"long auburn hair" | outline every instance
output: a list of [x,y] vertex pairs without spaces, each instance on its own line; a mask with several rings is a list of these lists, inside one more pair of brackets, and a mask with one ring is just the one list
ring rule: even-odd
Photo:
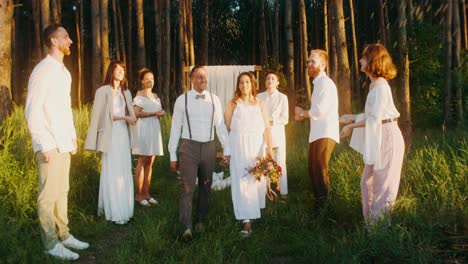
[[231,101],[235,106],[236,104],[237,99],[241,97],[242,93],[239,87],[241,77],[244,76],[248,76],[250,80],[251,84],[251,94],[255,103],[257,101],[256,97],[257,91],[257,82],[255,76],[250,72],[241,72],[237,78],[236,89],[237,90],[235,90],[233,99]]
[[109,65],[107,70],[106,75],[104,82],[104,85],[109,85],[115,88],[113,80],[114,80],[113,75],[114,72],[118,65],[124,69],[124,77],[122,81],[120,83],[120,87],[122,90],[123,91],[127,90],[127,86],[126,69],[125,64],[121,61],[113,60],[115,61],[111,61]]
[[385,78],[383,79],[389,80],[395,78],[397,74],[397,69],[388,51],[383,45],[379,44],[368,44],[365,48],[362,54],[362,57],[367,60],[367,65],[364,69],[365,73],[375,78],[380,77]]

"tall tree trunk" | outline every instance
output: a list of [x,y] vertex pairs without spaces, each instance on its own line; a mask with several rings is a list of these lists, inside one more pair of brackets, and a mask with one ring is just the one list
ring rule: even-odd
[[380,38],[383,44],[383,45],[388,46],[388,36],[385,34],[387,33],[385,21],[385,0],[379,0],[379,14],[380,30],[381,38]]
[[77,58],[77,76],[76,80],[77,84],[77,91],[76,102],[79,107],[81,107],[82,103],[83,94],[82,69],[82,59],[83,57],[81,47],[82,40],[81,33],[81,27],[82,23],[80,23],[83,14],[82,13],[82,5],[83,5],[82,1],[77,0],[79,1],[75,1],[75,3],[77,7],[77,11],[75,14],[75,22],[76,36]]
[[398,0],[398,47],[399,55],[398,70],[399,74],[397,79],[398,87],[400,113],[401,113],[399,125],[402,129],[404,139],[408,148],[412,145],[412,127],[411,110],[410,87],[409,83],[410,77],[407,41],[407,33],[406,26],[407,22],[406,17],[407,12],[406,9],[406,0]]
[[32,61],[32,65],[34,65],[38,63],[42,57],[42,49],[41,38],[42,34],[41,25],[41,18],[39,0],[31,0],[31,6],[33,17],[34,36],[33,41]]
[[185,36],[185,30],[184,26],[185,16],[184,18],[185,11],[185,7],[184,0],[179,0],[178,17],[179,19],[178,24],[179,28],[178,33],[179,50],[178,55],[179,55],[179,59],[176,78],[177,82],[176,83],[176,87],[181,87],[184,92],[186,91],[185,87],[184,86],[185,82],[184,81],[184,69],[186,64],[185,63],[185,42],[184,44]]
[[333,14],[336,15],[337,23],[334,23],[333,34],[336,39],[337,62],[339,66],[337,72],[337,77],[336,84],[338,89],[339,101],[339,111],[340,115],[344,114],[351,113],[351,102],[350,79],[350,71],[347,48],[345,26],[344,28],[343,0],[332,0],[332,6],[334,10]]
[[103,80],[101,74],[102,73],[101,66],[101,45],[100,14],[100,10],[99,1],[91,1],[92,38],[92,72],[91,70],[92,88],[93,89],[92,96],[93,96],[98,87],[102,84]]
[[164,102],[166,110],[170,112],[170,110],[172,107],[170,104],[170,89],[171,71],[170,73],[171,65],[171,32],[170,9],[170,0],[164,0],[163,9],[164,18],[163,22],[164,26],[164,40],[163,51],[164,49],[163,58],[163,87],[165,94]]
[[60,0],[50,0],[50,4],[52,16],[51,18],[53,23],[60,23],[61,19],[60,15],[61,13],[61,9],[60,11],[61,6],[59,3]]
[[452,6],[453,0],[447,0],[446,16],[445,25],[445,58],[444,73],[445,77],[444,82],[444,107],[443,111],[444,115],[444,127],[451,126],[451,97],[452,75],[452,70],[451,72],[452,64],[452,13],[453,9]]
[[414,11],[413,4],[413,0],[406,0],[407,8],[407,27],[411,33],[412,30],[413,32],[414,16]]
[[461,35],[460,14],[459,16],[460,10],[460,6],[458,1],[453,1],[453,31],[454,51],[453,49],[454,55],[454,70],[453,68],[454,76],[454,87],[456,92],[455,105],[457,117],[457,121],[458,125],[461,125],[463,121],[463,104],[462,89],[463,91],[462,82],[462,68],[461,41]]
[[162,1],[154,1],[154,7],[155,27],[155,31],[156,41],[155,39],[156,47],[156,74],[155,79],[156,85],[156,89],[159,96],[163,98],[165,97],[164,93],[162,89],[162,62],[163,64],[162,55],[162,46],[163,42],[162,41],[163,37],[162,16],[163,16],[162,11]]
[[138,39],[137,46],[138,46],[137,53],[137,69],[141,69],[141,68],[146,66],[146,56],[145,47],[144,26],[144,21],[143,4],[143,0],[136,0],[136,7],[137,29],[138,27],[137,34],[137,41]]
[[[21,18],[21,14],[22,10],[19,8],[14,9],[14,13],[11,26],[11,41],[12,71],[11,92],[13,101],[18,105],[21,104],[21,97],[23,92],[22,85],[22,79],[21,68],[20,64],[21,62],[20,51],[24,56],[25,51],[24,42],[21,38],[22,32],[19,31],[22,29]],[[18,1],[13,1],[15,6]]]
[[134,66],[133,59],[133,11],[133,0],[128,0],[127,21],[127,44],[128,42],[127,49],[127,76],[129,80],[128,82],[129,84],[133,84],[133,70]]
[[307,24],[306,9],[304,0],[299,0],[300,24],[301,22],[301,33],[302,37],[301,40],[301,48],[302,56],[301,65],[303,66],[301,79],[302,79],[306,89],[308,102],[310,102],[311,98],[311,86],[307,71],[307,64],[304,62],[307,60],[308,56],[308,45]]
[[115,0],[110,0],[112,1],[113,25],[112,31],[113,35],[114,44],[115,54],[115,58],[120,61],[121,59],[119,45],[119,31],[117,15],[117,10]]
[[349,0],[350,13],[351,23],[352,36],[353,48],[353,79],[352,77],[353,83],[353,92],[354,98],[358,99],[357,102],[360,102],[361,96],[361,92],[359,78],[359,70],[358,57],[359,57],[357,40],[356,33],[355,11],[354,6],[354,0]]
[[279,0],[275,0],[274,3],[274,28],[273,47],[273,53],[274,61],[278,63],[280,61],[279,56],[279,40],[280,42],[279,23]]
[[[116,8],[118,23],[118,29],[116,29],[119,33],[119,47],[118,45],[117,49],[120,49],[121,55],[121,59],[124,63],[126,66],[126,59],[125,44],[124,40],[123,27],[122,16],[120,6],[120,2],[118,3],[114,3],[116,4]],[[117,0],[113,0],[114,2]]]
[[265,0],[261,0],[259,1],[260,5],[260,18],[259,22],[260,32],[260,64],[264,66],[267,62],[267,56],[268,52],[267,43],[266,33],[265,14]]
[[464,49],[467,50],[468,50],[468,30],[467,11],[466,4],[465,0],[461,0],[462,19],[463,21],[463,31]]
[[101,79],[104,80],[107,69],[110,63],[109,46],[109,21],[108,16],[109,4],[109,0],[100,0],[100,15],[101,37],[101,60],[102,72]]
[[[42,0],[40,1],[41,5],[41,23],[42,27],[41,34],[45,28],[51,23],[50,14],[50,4],[49,0]],[[43,42],[42,47],[43,55],[47,54],[47,48],[44,41]]]
[[[328,0],[324,0],[323,3],[324,24],[324,48],[328,55],[330,55],[329,44],[329,30],[328,23],[329,19],[328,8]],[[327,72],[329,71],[329,67],[327,67]]]
[[186,0],[187,2],[186,11],[187,9],[187,35],[189,43],[189,65],[195,65],[195,51],[194,46],[193,29],[193,25],[192,6],[192,0]]
[[[189,53],[189,48],[190,50],[188,37],[187,18],[187,0],[178,0],[182,2],[183,7],[181,11],[182,11],[182,29],[183,37],[184,57],[184,61],[185,65],[189,65],[190,56]],[[183,75],[183,70],[182,73]]]
[[285,24],[287,44],[287,72],[288,94],[289,102],[291,102],[289,105],[290,109],[289,110],[291,114],[294,113],[294,108],[296,103],[296,99],[294,83],[294,44],[293,37],[291,20],[292,14],[292,5],[291,1],[286,1],[285,10]]
[[336,37],[334,33],[334,28],[336,28],[338,22],[335,11],[332,4],[328,3],[328,13],[329,25],[328,29],[329,43],[329,66],[328,64],[329,71],[329,75],[332,80],[336,82],[338,74],[338,67],[337,48],[337,44]]
[[4,0],[2,4],[0,4],[0,36],[2,36],[2,41],[0,41],[0,61],[2,62],[0,65],[0,125],[7,116],[8,116],[11,111],[12,107],[11,98],[11,75],[12,71],[11,48],[12,29],[13,7],[13,0]]
[[209,36],[209,0],[202,0],[203,8],[203,29],[201,33],[201,49],[200,64],[203,65],[207,65],[208,63],[208,56]]

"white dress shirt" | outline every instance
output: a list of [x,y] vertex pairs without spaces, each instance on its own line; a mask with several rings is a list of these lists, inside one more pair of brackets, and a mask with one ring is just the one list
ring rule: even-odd
[[322,71],[313,81],[314,86],[312,95],[311,106],[309,111],[310,123],[309,143],[321,138],[330,138],[339,143],[339,122],[337,89],[333,81]]
[[289,120],[289,116],[288,101],[287,96],[275,89],[270,95],[267,91],[258,94],[257,97],[264,102],[270,116],[270,120],[272,137],[272,147],[277,147],[285,145],[285,126]]
[[[189,128],[186,116],[185,105],[185,94],[180,95],[176,100],[173,113],[170,137],[168,147],[171,161],[177,161],[177,149],[180,138],[187,139],[191,139],[198,142],[206,142],[214,140],[214,130],[211,123],[212,119],[213,108],[210,93],[206,90],[201,93],[199,93],[192,89],[187,94],[187,107],[192,137],[190,138]],[[216,133],[223,147],[224,155],[230,155],[230,150],[228,144],[228,135],[223,116],[223,111],[218,97],[213,94],[214,108],[213,123],[216,128]],[[197,95],[204,95],[204,98],[195,99]]]
[[355,122],[359,122],[365,119],[365,127],[361,128],[354,128],[350,143],[350,146],[362,154],[365,164],[374,165],[375,170],[381,169],[380,152],[382,142],[382,120],[393,118],[398,118],[400,115],[394,104],[390,87],[387,81],[383,78],[379,78],[370,84],[365,106],[365,113],[357,115]]
[[25,109],[25,114],[32,140],[34,152],[40,151],[45,152],[57,148],[59,152],[69,152],[75,149],[76,136],[71,105],[71,98],[70,94],[71,88],[71,76],[64,64],[58,61],[48,54],[34,69],[29,79],[28,88],[28,92]]

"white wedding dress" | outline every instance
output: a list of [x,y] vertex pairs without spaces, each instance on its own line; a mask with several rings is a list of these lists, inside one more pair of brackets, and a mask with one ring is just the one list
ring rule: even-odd
[[258,157],[263,157],[265,153],[263,134],[265,127],[261,109],[259,104],[251,105],[238,103],[232,115],[231,128],[229,136],[231,151],[230,169],[231,179],[231,191],[235,217],[239,220],[260,218],[261,214],[260,209],[265,207],[266,181],[263,176],[260,182],[256,181],[254,177],[248,173],[249,169],[255,166]]
[[[111,143],[108,152],[102,154],[102,164],[100,180],[98,211],[98,216],[104,213],[107,220],[115,222],[125,223],[133,216],[134,206],[134,192],[130,148],[129,131],[125,120],[119,120],[113,122]],[[113,112],[114,116],[125,116],[125,101],[120,89],[117,89],[117,93],[113,101]]]

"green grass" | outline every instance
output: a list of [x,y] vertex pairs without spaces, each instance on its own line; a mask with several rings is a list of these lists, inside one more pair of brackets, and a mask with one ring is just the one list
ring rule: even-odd
[[[330,201],[320,216],[315,218],[311,214],[313,200],[307,172],[308,123],[290,123],[287,127],[289,196],[287,204],[269,202],[262,212],[262,218],[254,223],[252,236],[247,239],[241,239],[238,233],[241,227],[234,217],[229,189],[212,192],[211,205],[205,234],[195,236],[193,242],[185,243],[178,241],[181,231],[178,221],[178,203],[179,187],[176,175],[169,172],[169,157],[166,149],[166,156],[156,159],[151,192],[161,199],[161,205],[145,209],[137,204],[133,221],[127,227],[116,226],[105,221],[103,217],[97,217],[97,198],[98,194],[100,161],[99,155],[83,151],[82,146],[89,121],[89,109],[85,107],[74,111],[79,143],[79,153],[72,158],[71,177],[69,200],[69,217],[72,234],[91,243],[90,249],[80,252],[83,262],[104,263],[347,263],[396,263],[467,262],[466,254],[468,213],[465,205],[468,191],[467,178],[468,140],[465,132],[441,134],[436,131],[416,133],[414,147],[405,159],[399,195],[391,219],[391,225],[383,224],[370,229],[364,227],[361,213],[359,181],[363,167],[362,158],[344,143],[338,144],[332,157],[330,170],[331,184]],[[11,116],[2,124],[0,142],[0,263],[53,263],[60,262],[45,255],[42,250],[36,213],[37,185],[37,174],[30,141],[22,109],[16,108]],[[170,117],[161,119],[165,147],[169,136]]]

